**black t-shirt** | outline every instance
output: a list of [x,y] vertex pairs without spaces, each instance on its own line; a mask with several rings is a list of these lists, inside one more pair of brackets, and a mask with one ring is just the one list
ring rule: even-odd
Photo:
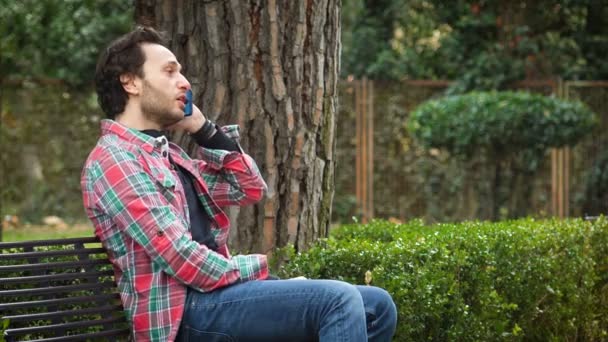
[[[194,177],[186,170],[176,164],[170,158],[170,162],[175,166],[184,190],[189,210],[190,224],[190,230],[193,240],[208,247],[210,249],[216,251],[218,247],[213,235],[210,230],[211,224],[211,219],[203,207],[202,203],[198,199],[194,183]],[[221,130],[216,127],[216,133],[209,137],[202,137],[198,132],[192,135],[196,142],[202,147],[216,149],[222,149],[230,151],[239,151],[238,144],[223,133]],[[141,132],[156,138],[164,135],[161,131],[155,130],[142,130]]]

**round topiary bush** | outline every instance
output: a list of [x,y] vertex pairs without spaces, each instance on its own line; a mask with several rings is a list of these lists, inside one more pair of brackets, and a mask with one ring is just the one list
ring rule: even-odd
[[491,92],[472,92],[467,94],[450,96],[428,101],[419,106],[411,113],[407,125],[410,133],[423,147],[447,150],[452,155],[465,162],[465,169],[470,167],[470,174],[479,176],[472,183],[477,193],[478,203],[486,203],[478,207],[474,217],[485,219],[513,218],[530,215],[529,211],[532,192],[531,182],[545,160],[548,149],[574,145],[590,132],[597,121],[594,113],[585,105],[578,101],[571,101],[525,92],[493,91]]
[[474,92],[427,101],[419,106],[411,113],[408,124],[409,132],[425,146],[431,148],[443,148],[453,154],[468,157],[483,151],[502,155],[519,153],[528,150],[542,153],[551,147],[561,147],[575,144],[592,128],[596,121],[594,113],[580,101],[569,101],[525,92],[493,91],[491,92]]

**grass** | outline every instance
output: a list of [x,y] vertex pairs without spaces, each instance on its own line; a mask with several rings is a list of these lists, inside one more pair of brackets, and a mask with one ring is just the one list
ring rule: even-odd
[[26,225],[4,229],[2,233],[2,242],[10,242],[35,240],[58,239],[76,237],[90,237],[94,235],[94,231],[91,225],[82,223],[63,227],[56,227],[41,225]]

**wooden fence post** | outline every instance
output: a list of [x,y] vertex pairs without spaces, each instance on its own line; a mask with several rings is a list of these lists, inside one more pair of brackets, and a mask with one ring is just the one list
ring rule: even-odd
[[356,133],[356,194],[358,211],[361,215],[363,223],[367,223],[374,215],[373,210],[373,108],[374,104],[373,99],[373,82],[364,77],[362,80],[354,81],[355,87]]
[[[552,189],[552,215],[561,218],[569,217],[569,188],[570,166],[570,147],[563,147],[565,148],[553,149],[551,151]],[[560,98],[568,100],[569,96],[569,88],[567,83],[559,79],[558,81],[556,95]]]

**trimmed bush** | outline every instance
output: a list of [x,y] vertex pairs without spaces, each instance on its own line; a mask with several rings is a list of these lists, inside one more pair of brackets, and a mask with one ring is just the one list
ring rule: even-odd
[[601,218],[594,223],[577,220],[541,220],[525,219],[493,223],[471,222],[425,226],[420,220],[404,224],[394,224],[384,221],[375,221],[366,225],[348,225],[337,228],[329,239],[320,241],[308,251],[294,256],[279,272],[284,277],[304,275],[310,278],[324,278],[339,279],[363,285],[366,270],[372,272],[372,284],[384,288],[392,294],[399,310],[399,324],[395,341],[435,341],[456,340],[460,341],[525,340],[600,340],[608,338],[608,219]]
[[535,213],[529,213],[533,191],[530,185],[546,159],[546,152],[551,148],[575,145],[598,124],[597,117],[587,106],[578,101],[571,101],[525,92],[491,91],[487,92],[474,92],[431,100],[420,105],[411,113],[407,125],[409,131],[423,147],[444,150],[459,160],[468,173],[479,175],[488,180],[477,183],[473,186],[480,203],[487,203],[478,208],[473,217],[490,220],[524,217]]
[[492,91],[490,92],[472,92],[467,94],[451,96],[425,102],[411,113],[408,124],[409,132],[426,147],[445,149],[454,155],[469,157],[483,151],[501,156],[529,151],[533,153],[542,153],[551,147],[573,146],[597,124],[596,116],[587,106],[578,101],[570,101],[526,92]]

